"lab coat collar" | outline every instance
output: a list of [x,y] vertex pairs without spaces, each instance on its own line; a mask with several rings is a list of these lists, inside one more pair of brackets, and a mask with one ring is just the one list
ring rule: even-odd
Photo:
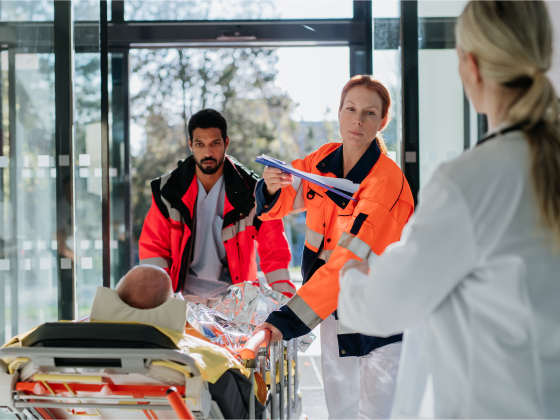
[[513,125],[507,122],[504,122],[488,132],[477,141],[477,146],[485,142],[498,136],[506,134],[513,131],[517,131],[521,129],[524,124],[520,123]]

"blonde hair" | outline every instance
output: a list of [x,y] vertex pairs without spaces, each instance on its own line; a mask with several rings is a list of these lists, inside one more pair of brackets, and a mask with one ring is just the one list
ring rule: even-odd
[[541,219],[544,225],[552,230],[555,247],[560,245],[560,139],[559,102],[553,87],[546,74],[552,63],[552,28],[546,6],[543,1],[536,1],[470,1],[459,18],[456,27],[456,37],[459,48],[475,57],[479,67],[480,74],[505,86],[518,89],[520,94],[507,111],[506,121],[511,124],[520,126],[527,138],[531,153],[531,172]]

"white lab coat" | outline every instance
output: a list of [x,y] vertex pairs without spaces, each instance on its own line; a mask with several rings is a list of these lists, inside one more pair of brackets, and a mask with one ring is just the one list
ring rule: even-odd
[[383,255],[372,262],[370,275],[364,275],[355,269],[349,270],[341,280],[338,313],[341,322],[365,334],[387,336],[405,330],[401,364],[392,414],[396,418],[432,417],[441,418],[560,418],[560,255],[552,253],[550,233],[538,223],[538,209],[530,175],[530,151],[522,132],[511,132],[489,141],[451,162],[441,166],[421,194],[417,212],[403,231],[402,240],[388,248]]

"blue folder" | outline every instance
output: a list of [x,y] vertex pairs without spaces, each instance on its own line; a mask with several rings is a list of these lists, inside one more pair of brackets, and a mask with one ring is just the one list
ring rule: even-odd
[[305,180],[315,185],[317,185],[327,190],[337,194],[349,200],[352,200],[357,203],[357,200],[339,190],[301,174],[296,172],[289,166],[287,166],[285,162],[269,157],[272,161],[258,157],[257,156],[255,162],[268,166],[274,167]]

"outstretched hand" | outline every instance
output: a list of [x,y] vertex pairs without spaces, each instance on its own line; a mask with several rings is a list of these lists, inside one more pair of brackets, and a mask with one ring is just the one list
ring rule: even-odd
[[271,332],[271,336],[270,343],[273,343],[279,341],[283,339],[283,335],[278,328],[277,328],[271,324],[266,322],[264,322],[264,323],[256,327],[255,331],[254,331],[253,335],[265,329],[269,329]]
[[286,187],[291,184],[294,180],[292,175],[284,172],[277,168],[267,166],[263,172],[263,176],[266,186],[267,192],[270,196],[274,196],[279,189]]

